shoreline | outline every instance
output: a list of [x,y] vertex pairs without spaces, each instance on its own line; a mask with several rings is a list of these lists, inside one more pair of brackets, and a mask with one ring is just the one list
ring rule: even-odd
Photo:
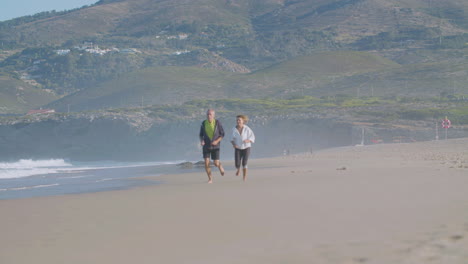
[[0,201],[2,217],[0,248],[0,262],[5,263],[142,263],[260,263],[319,263],[342,264],[347,263],[404,264],[415,263],[466,264],[468,259],[468,160],[468,139],[365,146],[323,150],[316,153],[250,160],[248,182],[242,182],[242,176],[234,176],[235,170],[227,170],[224,177],[214,172],[214,184],[208,184],[204,170],[166,175],[145,178],[163,180],[165,184],[122,190],[83,194]]
[[156,185],[161,183],[156,180],[141,179],[141,177],[147,175],[153,175],[170,174],[177,171],[176,164],[141,165],[116,167],[90,168],[73,168],[69,170],[63,169],[59,172],[44,174],[38,174],[25,177],[2,179],[0,181],[0,200],[9,200],[68,195],[73,194],[81,194],[119,190],[125,190],[147,185]]

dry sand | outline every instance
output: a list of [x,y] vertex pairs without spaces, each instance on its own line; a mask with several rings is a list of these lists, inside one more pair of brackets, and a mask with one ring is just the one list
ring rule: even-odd
[[229,169],[224,177],[215,172],[214,184],[206,184],[207,178],[204,172],[161,176],[166,184],[129,190],[17,200],[0,200],[0,264],[40,263],[48,264],[95,263],[192,263],[196,264],[265,263],[345,263],[406,264],[425,263],[468,264],[468,139],[432,142],[348,147],[307,154],[276,158],[250,160],[249,179],[245,183]]

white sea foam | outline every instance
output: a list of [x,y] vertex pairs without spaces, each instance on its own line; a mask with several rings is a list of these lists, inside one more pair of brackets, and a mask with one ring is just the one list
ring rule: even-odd
[[70,169],[73,165],[62,159],[38,160],[22,159],[16,162],[0,162],[0,179],[18,178],[31,176],[34,175],[56,173],[62,170]]
[[0,165],[0,169],[18,169],[39,168],[60,167],[68,167],[73,166],[69,163],[65,162],[65,160],[63,159],[38,160],[25,159],[18,160],[20,161],[7,163],[1,162]]
[[86,163],[75,165],[62,159],[38,160],[22,159],[15,162],[0,162],[0,179],[6,179],[21,178],[36,175],[41,175],[59,173],[75,173],[88,170],[132,167],[153,166],[175,164],[179,162],[156,162],[134,163],[101,162]]
[[102,179],[95,181],[98,182],[102,182],[114,180],[114,178],[104,178],[106,179]]
[[7,188],[0,189],[0,192],[5,191],[13,191],[28,190],[33,189],[44,188],[58,186],[61,184],[44,184],[44,185],[26,186],[19,187]]

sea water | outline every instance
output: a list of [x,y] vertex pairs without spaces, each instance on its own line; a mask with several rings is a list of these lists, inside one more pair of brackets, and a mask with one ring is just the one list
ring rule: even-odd
[[152,184],[159,184],[158,180],[145,180],[140,178],[146,176],[157,176],[175,169],[175,164],[183,161],[165,162],[116,162],[110,161],[88,162],[74,162],[63,159],[37,160],[23,159],[13,162],[0,162],[0,199],[11,199],[82,193],[124,189]]

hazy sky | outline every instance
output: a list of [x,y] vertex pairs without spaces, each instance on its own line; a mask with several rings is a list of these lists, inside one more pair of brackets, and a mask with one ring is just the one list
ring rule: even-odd
[[27,15],[32,15],[41,12],[46,11],[50,11],[54,10],[59,11],[67,10],[79,7],[96,3],[99,0],[0,0],[0,21],[8,20],[14,18]]

